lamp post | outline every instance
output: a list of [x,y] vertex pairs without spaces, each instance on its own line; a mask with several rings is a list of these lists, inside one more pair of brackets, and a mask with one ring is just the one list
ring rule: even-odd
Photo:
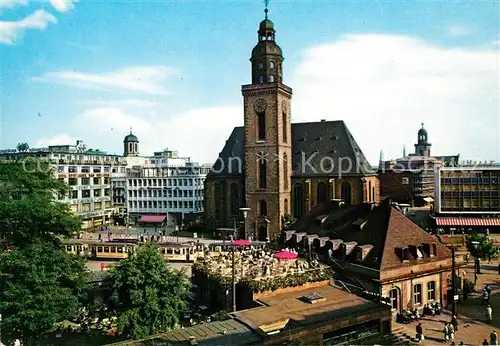
[[455,276],[455,270],[456,272],[455,263],[455,247],[453,247],[451,248],[452,252],[452,291],[453,295],[452,304],[452,316],[456,316],[456,300],[457,290]]
[[244,231],[245,239],[248,238],[247,231],[247,224],[246,220],[248,215],[248,213],[250,210],[251,209],[247,207],[243,207],[238,209],[242,212],[244,220]]
[[236,312],[236,287],[235,268],[235,247],[234,245],[230,246],[232,247],[232,302],[233,308],[232,306],[233,312]]
[[478,265],[477,267],[478,261],[477,254],[479,242],[477,241],[472,241],[471,243],[475,251],[474,262],[474,286],[476,286],[477,280],[477,275]]

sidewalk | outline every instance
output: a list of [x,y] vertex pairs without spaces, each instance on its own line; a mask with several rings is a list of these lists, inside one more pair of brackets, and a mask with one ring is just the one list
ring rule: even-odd
[[[425,339],[420,345],[434,345],[437,343],[444,343],[444,332],[443,334],[444,322],[451,322],[451,313],[448,311],[444,311],[440,316],[424,316],[420,321],[405,325],[393,322],[393,329],[403,329],[405,333],[414,340],[418,323],[422,324]],[[489,335],[496,328],[494,327],[467,317],[459,316],[458,319],[458,330],[455,334],[455,344],[457,345],[461,342],[467,345],[480,345],[485,338],[489,339]],[[500,329],[496,331],[500,334]]]

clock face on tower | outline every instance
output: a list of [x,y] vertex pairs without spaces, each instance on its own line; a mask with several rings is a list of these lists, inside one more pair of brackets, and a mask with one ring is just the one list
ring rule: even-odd
[[267,104],[265,100],[261,98],[259,99],[257,99],[254,103],[254,110],[258,113],[262,113],[266,110],[267,106]]

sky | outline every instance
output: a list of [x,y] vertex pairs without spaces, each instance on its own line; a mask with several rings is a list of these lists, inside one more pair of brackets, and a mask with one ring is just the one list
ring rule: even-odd
[[[140,154],[148,155],[168,147],[205,164],[215,161],[233,127],[243,125],[241,85],[250,83],[250,54],[257,41],[258,26],[264,15],[263,1],[189,1],[117,0],[113,1],[79,0],[0,0],[1,99],[0,120],[0,149],[12,148],[24,141],[32,147],[73,143],[80,138],[89,147],[116,153],[123,153],[123,138],[132,129],[139,139]],[[385,159],[401,157],[404,145],[411,154],[420,126],[424,123],[435,155],[461,155],[462,159],[500,161],[500,26],[499,1],[434,1],[426,0],[270,1],[269,18],[275,23],[276,39],[284,54],[284,83],[293,88],[292,121],[344,120],[370,163],[376,166],[382,149]]]

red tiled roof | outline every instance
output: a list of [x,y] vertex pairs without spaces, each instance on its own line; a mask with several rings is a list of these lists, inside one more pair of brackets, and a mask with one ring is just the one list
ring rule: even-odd
[[138,221],[138,222],[151,223],[160,223],[164,221],[166,217],[165,215],[143,215]]
[[436,225],[439,226],[500,226],[500,218],[460,218],[444,217],[446,218],[436,218]]

